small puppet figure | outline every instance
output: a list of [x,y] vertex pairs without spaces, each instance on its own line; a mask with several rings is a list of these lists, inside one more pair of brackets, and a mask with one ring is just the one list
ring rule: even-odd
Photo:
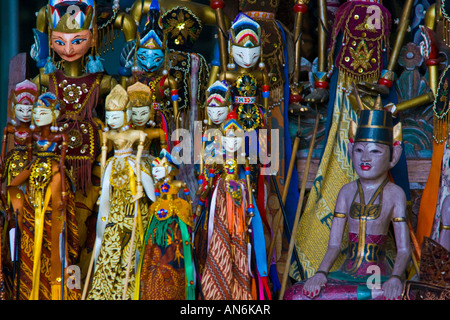
[[[257,209],[250,184],[251,168],[243,150],[244,146],[244,129],[236,112],[230,112],[220,128],[223,135],[219,143],[223,148],[223,152],[215,155],[217,165],[221,167],[220,174],[210,195],[208,223],[207,255],[201,278],[201,287],[205,300],[233,299],[242,300],[258,299],[253,290],[257,282],[262,286],[263,278],[267,276],[265,242],[262,230],[262,222]],[[244,164],[244,171],[240,168]]]
[[[152,145],[156,145],[155,146],[157,150],[168,149],[168,139],[169,141],[167,124],[159,109],[153,109],[153,103],[154,103],[152,99],[154,96],[148,86],[138,82],[128,87],[127,91],[130,102],[130,106],[132,113],[131,117],[133,129],[143,131],[146,135],[146,140],[143,151],[143,161],[148,161],[148,166],[150,169],[152,160],[150,157]],[[155,126],[155,113],[160,113],[162,122],[161,128]],[[151,144],[153,140],[157,140],[156,144]]]
[[[401,123],[393,127],[391,113],[382,109],[380,97],[373,110],[361,110],[359,123],[356,132],[352,131],[357,127],[354,121],[351,126],[348,149],[354,167],[359,178],[343,186],[339,192],[333,217],[328,248],[315,274],[307,280],[299,282],[287,290],[284,299],[293,300],[314,299],[318,300],[361,299],[402,299],[404,275],[411,257],[409,232],[406,215],[406,197],[402,188],[389,181],[388,172],[397,162],[402,152],[399,138],[401,134]],[[393,227],[397,252],[394,265],[391,270],[386,258],[387,237],[391,222]],[[340,253],[346,225],[348,225],[348,252],[344,261],[337,271],[329,272]],[[379,272],[381,282],[370,287],[367,281],[375,269]]]
[[[2,182],[5,181],[7,185],[24,169],[31,160],[32,154],[32,132],[30,128],[32,109],[38,95],[37,86],[29,80],[24,80],[16,85],[10,96],[9,102],[12,113],[12,118],[9,124],[6,125],[3,131],[3,140],[1,158],[1,169]],[[8,135],[14,135],[14,146],[8,146]]]
[[[167,58],[167,40],[160,23],[160,10],[156,0],[156,4],[152,4],[148,13],[148,18],[143,30],[137,33],[137,39],[132,47],[130,43],[122,50],[129,53],[124,57],[122,57],[122,64],[132,67],[133,74],[125,82],[124,86],[128,86],[138,82],[140,82],[150,87],[152,106],[155,110],[159,110],[162,112],[158,116],[162,116],[162,121],[166,123],[169,131],[171,131],[180,127],[179,115],[178,92],[178,82],[169,74],[169,66]],[[166,89],[170,90],[170,101],[166,96]]]
[[[156,200],[150,207],[150,219],[143,243],[144,252],[141,256],[140,266],[138,271],[140,287],[136,287],[135,299],[148,300],[195,300],[194,271],[194,265],[192,248],[190,237],[193,226],[192,204],[189,190],[186,183],[175,179],[179,171],[179,164],[164,148],[159,155],[152,163],[152,170],[153,176],[156,181],[155,188]],[[186,200],[179,197],[179,190],[183,190]]]
[[[20,252],[20,284],[15,283],[13,288],[19,288],[19,299],[30,300],[57,300],[61,298],[60,292],[64,291],[64,299],[77,300],[80,296],[79,289],[61,288],[63,276],[61,268],[64,262],[64,267],[78,263],[79,251],[78,227],[75,215],[74,192],[74,183],[69,172],[65,169],[65,159],[68,146],[68,135],[57,130],[56,120],[60,112],[60,107],[57,97],[49,92],[41,95],[34,104],[32,116],[33,126],[37,128],[33,134],[35,150],[33,161],[11,181],[8,187],[8,191],[14,211],[18,213],[19,227],[21,231]],[[18,187],[24,183],[28,183],[25,194]],[[60,242],[62,234],[67,242]],[[64,259],[60,256],[65,251]]]

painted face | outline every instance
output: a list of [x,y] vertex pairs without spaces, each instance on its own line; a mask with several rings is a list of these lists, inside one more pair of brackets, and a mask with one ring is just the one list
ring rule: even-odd
[[[35,125],[40,127],[51,124],[53,119],[53,117],[52,110],[46,108],[36,107],[34,108],[33,109],[33,117]],[[57,118],[59,111],[55,110],[55,114]]]
[[356,142],[353,147],[352,158],[353,164],[355,168],[356,172],[361,178],[369,179],[376,179],[382,176],[387,173],[390,168],[390,150],[388,145],[370,142]]
[[256,64],[259,60],[261,54],[261,50],[260,46],[254,47],[248,47],[250,48],[233,45],[232,48],[232,55],[234,60],[236,64],[244,68],[250,68],[256,65]]
[[132,118],[132,123],[137,126],[142,126],[146,124],[149,120],[151,115],[149,106],[143,106],[139,107],[132,107],[132,115],[131,120]]
[[229,112],[229,108],[227,107],[207,107],[207,112],[208,116],[214,124],[221,124],[226,118]]
[[230,137],[224,136],[222,138],[222,144],[224,149],[228,152],[233,153],[239,150],[242,146],[243,138],[238,136],[234,137]]
[[64,60],[70,62],[75,61],[81,58],[88,52],[92,45],[92,32],[89,30],[85,30],[75,33],[65,33],[61,32],[53,31],[51,35],[51,48]]
[[106,111],[105,114],[105,118],[106,122],[109,126],[112,129],[116,129],[121,128],[124,124],[124,112],[122,111]]
[[162,65],[164,61],[164,52],[160,49],[151,49],[139,48],[136,53],[137,61],[137,65],[146,72],[150,73],[155,71],[159,69]]
[[164,179],[166,175],[166,171],[165,167],[161,167],[155,166],[157,167],[152,167],[152,172],[154,179],[158,181]]
[[15,115],[18,120],[26,123],[31,121],[31,114],[33,107],[33,105],[29,104],[16,104],[15,107]]

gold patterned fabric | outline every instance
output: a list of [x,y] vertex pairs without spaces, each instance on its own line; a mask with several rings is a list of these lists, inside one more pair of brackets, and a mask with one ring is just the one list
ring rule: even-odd
[[123,293],[130,248],[132,256],[126,297],[128,299],[132,298],[134,294],[135,274],[136,252],[138,241],[141,237],[140,228],[136,228],[135,242],[131,244],[131,237],[136,209],[138,204],[144,230],[148,221],[148,201],[146,197],[142,198],[137,202],[132,202],[133,193],[131,185],[134,173],[128,161],[134,155],[129,155],[120,157],[116,156],[110,159],[106,166],[112,165],[111,176],[103,179],[110,179],[111,186],[111,190],[102,190],[102,192],[110,192],[110,210],[106,226],[104,231],[102,243],[99,255],[96,263],[95,270],[92,282],[92,286],[87,298],[94,300],[121,300]]
[[[57,158],[47,157],[39,157],[32,165],[32,169],[44,168],[50,164],[49,174],[43,186],[37,175],[33,187],[28,186],[25,194],[22,223],[20,246],[20,273],[19,300],[33,299],[46,300],[59,299],[60,286],[56,284],[61,280],[61,265],[59,259],[59,245],[58,245],[61,228],[59,212],[53,212],[52,197],[52,180],[54,173],[54,168],[58,163]],[[67,265],[75,265],[78,261],[79,253],[78,225],[75,215],[75,206],[72,193],[68,192],[67,204],[65,208],[66,222],[67,256]],[[43,196],[48,197],[48,205],[43,208],[43,212],[37,218],[37,209],[39,205],[36,201],[38,197],[42,198]],[[64,299],[73,300],[78,300],[81,295],[78,289],[71,290],[67,289]],[[35,264],[37,254],[36,249],[40,250],[39,263]],[[17,279],[15,279],[13,296],[16,297]],[[33,274],[33,265],[38,265],[37,273]],[[69,180],[66,179],[66,190],[70,190]],[[41,242],[37,247],[35,241]],[[41,230],[37,224],[38,218]],[[33,283],[38,285],[33,289]],[[31,297],[33,291],[36,296]],[[67,170],[65,175],[69,177]],[[55,233],[58,228],[60,231]]]
[[216,202],[210,205],[215,205],[214,224],[213,232],[208,247],[208,252],[201,282],[202,291],[206,300],[252,300],[252,279],[249,272],[246,238],[246,230],[239,231],[239,220],[242,220],[238,217],[243,215],[244,207],[235,205],[231,195],[226,189],[226,180],[220,179],[217,183],[217,197]]
[[[352,108],[348,99],[343,91],[339,90],[336,94],[337,95],[333,111],[333,118],[324,153],[322,158],[306,204],[305,210],[300,221],[298,231],[296,235],[296,245],[297,251],[307,277],[313,275],[317,269],[327,249],[329,234],[338,193],[342,186],[356,179],[357,177],[348,154],[348,132],[351,120],[357,122],[357,115]],[[335,266],[341,265],[345,256],[341,254],[336,261]],[[291,274],[296,269],[291,268]],[[342,242],[347,244],[347,239]],[[297,272],[294,277],[299,277]]]

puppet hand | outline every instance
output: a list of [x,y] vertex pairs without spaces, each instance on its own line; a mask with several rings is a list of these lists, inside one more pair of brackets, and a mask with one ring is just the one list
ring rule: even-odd
[[385,299],[390,300],[397,300],[401,299],[401,295],[403,290],[403,286],[402,282],[399,278],[395,277],[391,277],[391,278],[384,283],[383,282],[382,289],[384,293]]
[[306,281],[303,287],[303,294],[311,298],[313,298],[319,295],[321,288],[326,285],[327,281],[327,278],[325,274],[321,273],[316,273],[315,275]]
[[358,90],[359,90],[363,93],[368,94],[374,96],[382,95],[386,95],[389,94],[389,89],[387,86],[379,84],[366,82],[361,82],[357,84]]
[[318,88],[316,89],[305,97],[304,100],[305,102],[318,103],[322,104],[323,103],[327,102],[329,98],[329,93],[328,89]]

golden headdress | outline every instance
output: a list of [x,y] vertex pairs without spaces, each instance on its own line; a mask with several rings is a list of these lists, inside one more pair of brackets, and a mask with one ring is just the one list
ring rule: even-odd
[[138,81],[134,84],[128,87],[127,90],[128,96],[130,101],[131,107],[144,106],[151,106],[152,101],[152,97],[150,88],[146,85]]
[[117,84],[111,91],[106,98],[105,103],[105,110],[108,111],[125,111],[128,109],[129,105],[129,100],[127,92],[120,84]]

